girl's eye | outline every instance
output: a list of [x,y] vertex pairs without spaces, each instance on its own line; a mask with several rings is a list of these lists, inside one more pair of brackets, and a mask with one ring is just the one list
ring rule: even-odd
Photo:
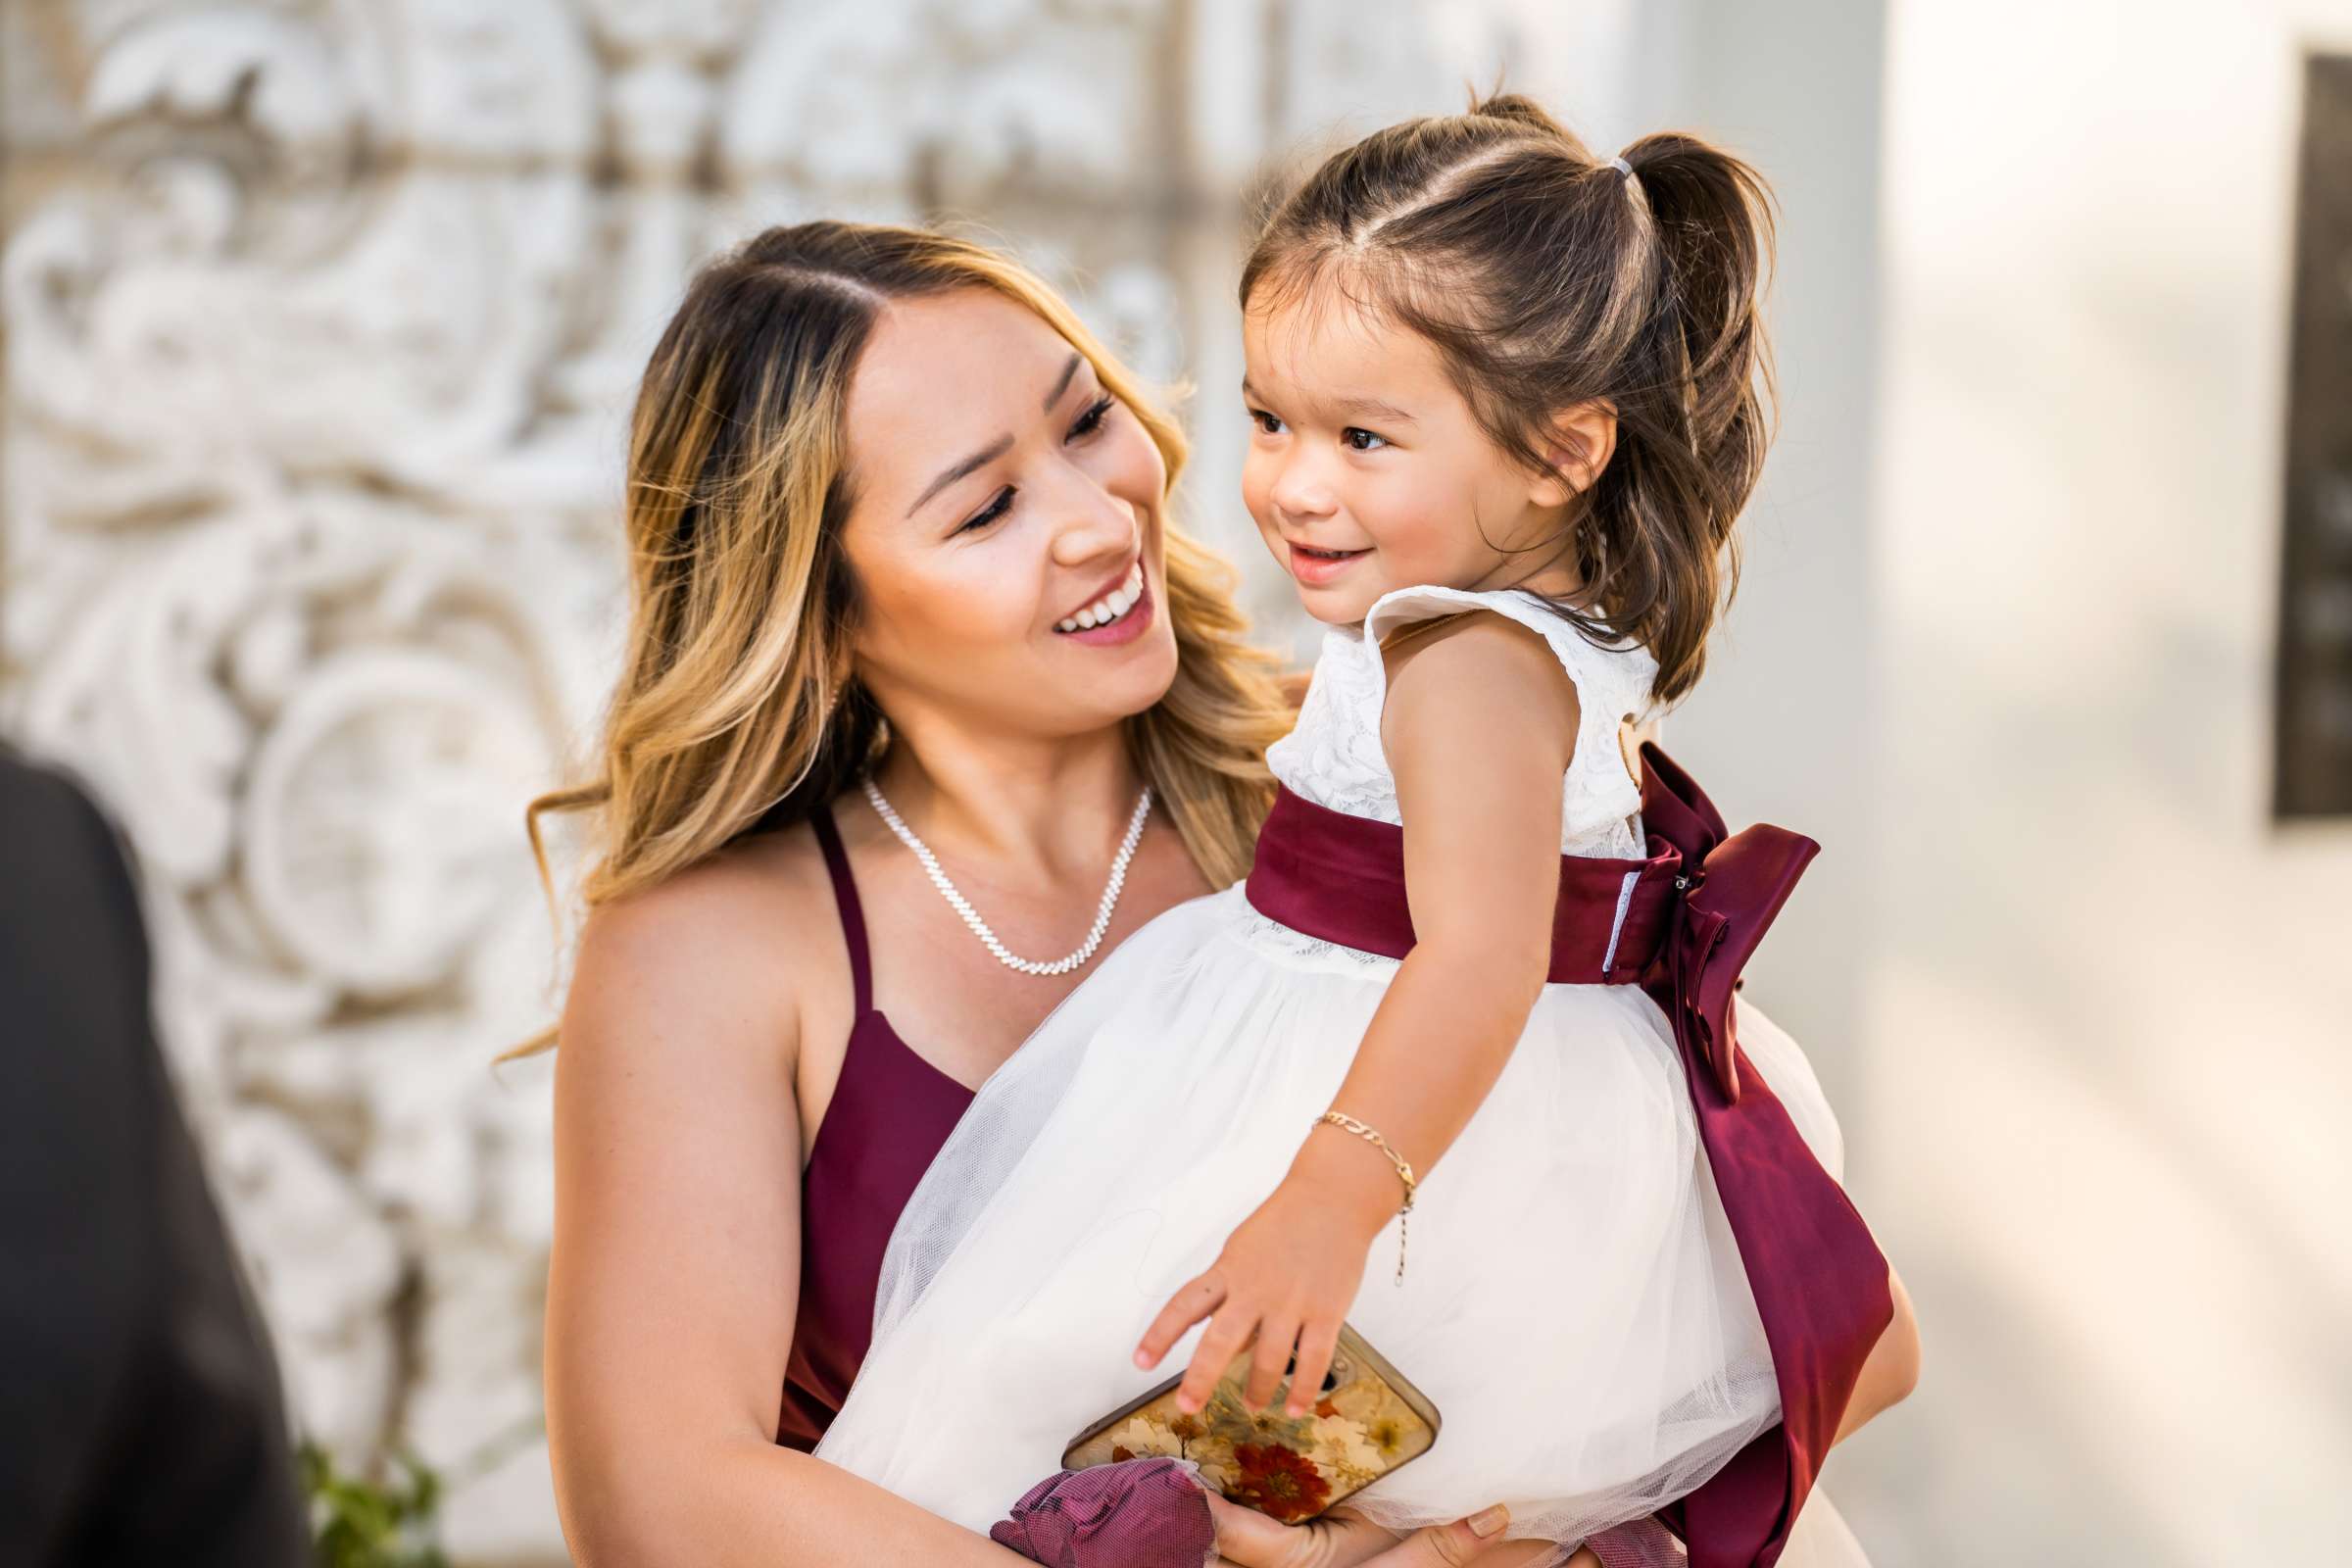
[[1106,393],[1086,409],[1072,426],[1069,439],[1076,440],[1092,434],[1099,429],[1114,405],[1115,399]]
[[1352,451],[1369,452],[1389,444],[1385,437],[1359,427],[1347,427],[1342,434],[1343,442]]
[[1013,487],[1005,486],[997,493],[988,506],[962,523],[955,532],[958,534],[985,527],[997,520],[1008,511],[1015,493]]
[[1266,411],[1253,409],[1250,411],[1250,417],[1261,433],[1273,435],[1282,433],[1283,426],[1279,417]]

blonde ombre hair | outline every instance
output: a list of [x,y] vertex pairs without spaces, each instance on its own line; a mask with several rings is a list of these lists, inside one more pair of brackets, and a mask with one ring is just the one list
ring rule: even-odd
[[[1046,283],[1007,257],[955,236],[899,226],[821,221],[768,229],[699,272],[650,360],[632,415],[624,508],[631,607],[623,670],[607,718],[593,778],[532,801],[525,821],[543,881],[549,876],[540,820],[548,812],[594,811],[593,857],[580,893],[590,908],[651,886],[700,861],[749,830],[803,820],[863,776],[885,744],[882,715],[853,675],[851,644],[858,594],[840,540],[848,507],[844,419],[850,382],[879,313],[890,301],[983,287],[1026,306],[1073,346],[1150,433],[1173,485],[1187,455],[1184,436]],[[1126,724],[1134,758],[1206,879],[1220,887],[1248,873],[1255,832],[1274,795],[1262,753],[1288,724],[1271,657],[1246,644],[1227,564],[1172,525],[1164,527],[1166,605],[1179,655],[1169,692]],[[519,1055],[552,1043],[553,1030],[516,1050]]]

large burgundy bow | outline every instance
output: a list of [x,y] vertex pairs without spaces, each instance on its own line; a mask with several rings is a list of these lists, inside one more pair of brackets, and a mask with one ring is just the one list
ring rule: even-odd
[[1733,836],[1703,791],[1654,744],[1645,743],[1642,810],[1647,833],[1680,854],[1678,909],[1644,988],[1668,1015],[1688,1060],[1703,1063],[1713,1075],[1727,1104],[1738,1104],[1741,1091],[1740,1062],[1732,1004],[1743,969],[1820,846],[1810,838],[1768,824],[1755,824]]
[[1845,1193],[1817,1162],[1764,1078],[1746,1070],[1732,1022],[1740,972],[1819,847],[1812,840],[1761,823],[1731,836],[1705,794],[1654,745],[1644,745],[1643,823],[1649,835],[1681,856],[1677,899],[1663,947],[1642,977],[1643,989],[1672,1018],[1702,1141],[1766,1333],[1783,1405],[1781,1424],[1756,1439],[1706,1484],[1661,1512],[1689,1544],[1691,1568],[1773,1568],[1836,1434],[1863,1364],[1893,1314],[1886,1263]]

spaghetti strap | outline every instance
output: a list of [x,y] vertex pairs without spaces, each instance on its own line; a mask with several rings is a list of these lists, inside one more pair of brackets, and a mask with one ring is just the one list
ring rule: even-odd
[[853,974],[856,1012],[859,1018],[871,1010],[871,968],[865,924],[856,885],[829,803],[818,807],[810,818],[832,884]]

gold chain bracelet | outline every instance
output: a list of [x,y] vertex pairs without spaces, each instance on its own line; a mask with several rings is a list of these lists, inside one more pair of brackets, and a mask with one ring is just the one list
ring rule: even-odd
[[1327,1110],[1318,1117],[1314,1125],[1330,1124],[1370,1143],[1391,1160],[1403,1187],[1403,1199],[1398,1211],[1399,1233],[1399,1250],[1396,1274],[1394,1283],[1400,1286],[1404,1275],[1408,1220],[1413,1204],[1417,1182],[1412,1167],[1376,1129],[1361,1121],[1337,1110]]

